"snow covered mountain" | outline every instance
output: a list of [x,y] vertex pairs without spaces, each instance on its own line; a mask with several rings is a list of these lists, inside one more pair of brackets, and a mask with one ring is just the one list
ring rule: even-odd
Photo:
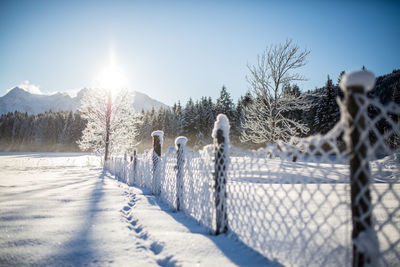
[[39,113],[51,110],[55,111],[64,110],[76,110],[79,106],[79,102],[75,100],[66,94],[59,93],[52,95],[44,95],[34,94],[30,93],[19,87],[16,87],[11,90],[4,96],[0,98],[0,114],[17,111],[33,114]]
[[[30,93],[19,87],[15,87],[2,97],[0,97],[0,114],[17,111],[24,112],[31,114],[36,114],[51,110],[53,111],[68,110],[76,111],[80,106],[80,102],[84,94],[87,89],[85,88],[78,92],[77,97],[72,97],[65,93],[58,93],[51,95],[42,95]],[[143,109],[146,110],[150,110],[154,107],[155,109],[168,106],[161,102],[151,98],[146,94],[134,91],[133,96],[133,101],[132,105],[135,111],[139,112]]]
[[140,92],[134,91],[133,94],[133,107],[136,112],[141,112],[143,108],[144,111],[150,110],[154,107],[157,111],[160,107],[168,107],[167,105],[159,101],[152,98],[145,94]]

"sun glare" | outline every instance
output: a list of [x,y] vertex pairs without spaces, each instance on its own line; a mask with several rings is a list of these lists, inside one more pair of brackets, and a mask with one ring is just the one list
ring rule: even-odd
[[119,66],[116,64],[114,53],[110,53],[110,61],[109,65],[103,68],[98,74],[95,80],[95,86],[102,89],[107,90],[115,91],[123,89],[126,89],[128,86],[128,81],[127,76],[123,69]]

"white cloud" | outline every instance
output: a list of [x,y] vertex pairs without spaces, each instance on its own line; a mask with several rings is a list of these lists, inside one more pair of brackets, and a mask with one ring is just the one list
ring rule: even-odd
[[31,83],[27,80],[22,83],[18,85],[18,87],[30,93],[35,94],[44,94],[40,91],[39,86],[38,86]]

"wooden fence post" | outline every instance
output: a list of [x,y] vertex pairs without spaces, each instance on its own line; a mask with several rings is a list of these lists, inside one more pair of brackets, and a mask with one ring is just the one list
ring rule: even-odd
[[131,185],[134,185],[136,183],[137,169],[137,150],[135,147],[133,150],[133,155],[131,155],[131,159],[133,171],[132,176]]
[[226,115],[220,113],[217,117],[212,134],[214,141],[215,169],[214,176],[214,192],[215,196],[216,216],[216,230],[215,234],[225,233],[228,229],[227,204],[226,202],[227,198],[226,185],[227,187],[227,175],[229,163],[229,121]]
[[153,131],[151,135],[153,139],[153,153],[152,157],[153,167],[153,193],[158,196],[161,192],[161,176],[160,178],[161,172],[161,147],[163,143],[163,131]]
[[181,210],[183,202],[183,185],[184,187],[183,180],[184,174],[185,152],[185,147],[187,142],[187,138],[183,136],[180,136],[175,139],[175,144],[177,151],[177,163],[176,168],[177,172],[176,177],[176,207],[177,211]]
[[123,170],[123,181],[126,183],[128,183],[127,166],[128,166],[127,155],[127,151],[125,151],[124,155]]
[[371,72],[365,71],[356,71],[345,75],[342,79],[340,85],[345,94],[346,118],[346,141],[349,153],[350,171],[352,224],[353,226],[352,234],[353,252],[353,260],[352,264],[354,267],[369,266],[375,266],[378,260],[377,257],[379,251],[379,247],[376,235],[373,229],[372,218],[372,208],[373,210],[369,185],[370,184],[371,176],[368,158],[369,137],[369,133],[367,125],[368,116],[367,109],[368,104],[361,97],[366,96],[366,92],[374,87],[375,77]]

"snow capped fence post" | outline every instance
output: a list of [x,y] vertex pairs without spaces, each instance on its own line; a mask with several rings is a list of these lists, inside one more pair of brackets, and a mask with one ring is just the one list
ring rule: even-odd
[[163,143],[163,135],[164,135],[163,131],[157,130],[159,131],[153,131],[151,135],[153,139],[153,153],[152,157],[153,165],[153,193],[158,196],[161,192],[161,187],[160,183],[161,181],[160,177],[161,173],[161,147]]
[[227,196],[226,189],[227,179],[227,175],[229,163],[229,121],[226,115],[220,113],[217,117],[212,133],[212,136],[214,140],[215,168],[214,177],[214,193],[215,197],[216,213],[216,235],[226,232],[228,229],[227,206],[226,201]]
[[187,142],[187,138],[183,136],[178,136],[175,141],[175,145],[177,150],[177,164],[176,168],[177,172],[176,177],[176,207],[177,211],[181,210],[183,198],[183,181],[185,157],[184,152],[185,154],[185,147]]
[[123,170],[123,181],[127,183],[128,183],[128,179],[127,168],[128,164],[127,157],[127,152],[125,151],[124,155]]
[[356,71],[345,75],[342,79],[340,85],[345,94],[346,120],[346,141],[349,153],[350,169],[351,197],[352,225],[353,224],[352,236],[353,248],[353,266],[376,266],[378,261],[377,256],[379,252],[377,237],[373,229],[372,220],[372,204],[369,186],[371,176],[369,164],[368,160],[369,134],[367,127],[368,114],[367,109],[368,105],[362,97],[366,95],[367,91],[373,88],[375,81],[375,77],[373,73],[366,71]]
[[133,150],[133,154],[131,154],[131,160],[132,164],[131,167],[133,170],[131,176],[130,186],[135,184],[135,180],[137,175],[137,150],[135,147]]

